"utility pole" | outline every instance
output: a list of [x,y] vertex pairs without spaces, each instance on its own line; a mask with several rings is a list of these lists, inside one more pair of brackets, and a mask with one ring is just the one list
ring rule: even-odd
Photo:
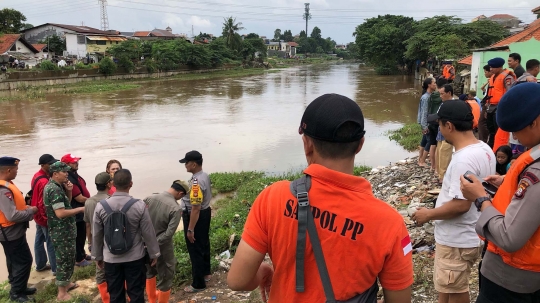
[[192,37],[196,37],[194,35],[194,27],[192,24]]
[[308,35],[308,20],[310,20],[312,16],[310,13],[310,9],[309,7],[310,3],[304,3],[305,5],[305,13],[303,15],[303,19],[306,20],[306,28],[305,33],[306,31],[306,38]]
[[101,29],[102,31],[106,31],[109,29],[109,25],[107,11],[107,0],[98,0],[99,4],[100,4],[101,20]]

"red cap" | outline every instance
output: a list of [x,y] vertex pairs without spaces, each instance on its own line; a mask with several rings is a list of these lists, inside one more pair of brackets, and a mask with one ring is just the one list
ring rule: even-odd
[[61,162],[63,162],[67,164],[72,163],[74,163],[80,160],[82,158],[78,157],[77,157],[72,154],[66,154],[61,158]]

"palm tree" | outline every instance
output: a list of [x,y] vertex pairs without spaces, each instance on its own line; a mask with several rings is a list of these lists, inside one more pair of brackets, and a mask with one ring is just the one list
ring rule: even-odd
[[223,37],[225,38],[227,47],[231,49],[238,49],[241,43],[241,40],[239,35],[237,32],[245,29],[240,22],[236,23],[236,19],[231,16],[227,18],[224,18],[223,29]]

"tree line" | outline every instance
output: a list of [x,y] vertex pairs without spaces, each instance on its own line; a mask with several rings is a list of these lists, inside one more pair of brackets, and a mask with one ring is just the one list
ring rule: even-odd
[[504,38],[510,34],[508,30],[498,23],[486,19],[464,24],[462,19],[454,16],[436,16],[417,21],[410,17],[399,15],[380,15],[373,18],[366,19],[364,23],[357,26],[353,34],[355,42],[349,49],[355,57],[375,66],[379,72],[384,73],[395,71],[398,66],[408,66],[410,69],[416,60],[426,61],[431,58],[441,60],[452,59],[457,60],[469,54],[471,49],[486,47]]

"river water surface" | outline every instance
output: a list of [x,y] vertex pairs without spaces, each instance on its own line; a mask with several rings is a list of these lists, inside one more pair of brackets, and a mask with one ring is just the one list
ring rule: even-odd
[[[19,173],[14,181],[23,192],[28,192],[33,174],[39,170],[38,159],[43,153],[50,153],[58,159],[67,152],[81,157],[79,173],[86,180],[91,194],[95,194],[94,176],[104,170],[108,160],[117,159],[132,172],[134,184],[131,192],[135,197],[143,198],[150,194],[166,190],[175,179],[189,179],[189,175],[178,161],[188,151],[195,149],[203,154],[205,172],[213,172],[257,170],[274,173],[303,169],[306,165],[302,142],[298,128],[303,111],[312,100],[325,93],[337,93],[350,97],[360,105],[366,120],[366,139],[363,150],[356,157],[356,164],[374,166],[385,165],[412,155],[385,136],[387,131],[416,120],[419,95],[414,94],[414,80],[405,76],[377,76],[369,69],[353,64],[335,64],[291,68],[262,75],[239,78],[190,81],[167,80],[143,82],[140,88],[126,91],[85,95],[48,95],[45,101],[20,101],[2,102],[0,112],[0,156],[8,155],[20,158]],[[0,281],[7,279],[3,252],[0,256]],[[32,251],[36,224],[32,222],[27,235]]]

